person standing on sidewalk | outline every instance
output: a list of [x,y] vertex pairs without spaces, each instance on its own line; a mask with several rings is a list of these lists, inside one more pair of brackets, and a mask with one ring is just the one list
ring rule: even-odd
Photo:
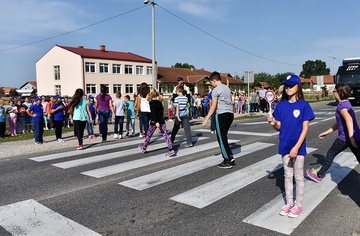
[[234,117],[232,102],[231,97],[231,91],[228,86],[221,82],[221,76],[219,72],[214,72],[210,74],[210,79],[211,85],[215,88],[212,92],[212,100],[210,109],[208,114],[205,118],[202,124],[205,127],[212,114],[216,112],[215,119],[216,130],[217,138],[219,145],[224,161],[217,166],[220,168],[224,168],[228,169],[232,168],[235,164],[235,160],[234,158],[228,142],[228,136],[227,138],[228,131],[233,121]]
[[79,150],[83,149],[83,140],[84,130],[88,121],[92,122],[92,119],[88,101],[83,98],[84,94],[83,90],[81,88],[77,88],[73,96],[69,106],[70,106],[70,121],[74,124],[74,128],[76,136],[78,141],[78,145],[77,149]]
[[166,125],[163,114],[164,113],[164,109],[162,104],[163,98],[156,89],[152,89],[148,95],[147,94],[146,98],[149,103],[150,109],[151,110],[150,115],[150,125],[146,134],[144,144],[139,144],[138,146],[139,150],[143,153],[145,153],[148,145],[149,145],[151,138],[157,128],[159,128],[168,146],[168,151],[166,155],[164,156],[170,157],[175,155],[175,152],[172,146],[172,143],[167,133]]
[[6,111],[4,107],[4,103],[3,100],[0,100],[0,138],[5,138],[6,126]]
[[33,125],[34,133],[35,144],[43,144],[44,142],[43,138],[44,126],[44,117],[42,104],[43,99],[39,97],[35,97],[34,100],[35,104],[31,105],[26,111],[29,116],[32,117],[32,121]]
[[64,141],[62,138],[62,128],[64,119],[64,115],[66,107],[65,106],[62,102],[62,98],[59,94],[54,97],[54,101],[52,106],[50,110],[51,117],[53,117],[54,124],[55,130],[56,139],[58,143],[63,143]]
[[322,139],[329,134],[337,130],[338,130],[338,136],[328,151],[326,155],[325,160],[322,166],[318,172],[316,169],[307,169],[306,172],[308,176],[313,180],[318,183],[322,181],[326,172],[330,167],[333,162],[334,158],[340,153],[349,147],[352,152],[356,157],[358,162],[360,163],[360,130],[356,118],[354,110],[351,104],[348,99],[351,95],[351,90],[349,86],[345,84],[337,84],[333,92],[335,99],[339,102],[336,111],[335,115],[336,119],[336,123],[332,127],[326,131],[319,134],[319,138]]
[[[315,116],[309,103],[305,101],[301,86],[301,80],[297,75],[289,74],[283,83],[285,87],[282,96],[282,100],[277,106],[273,114],[268,114],[267,120],[269,123],[275,130],[280,131],[279,136],[279,145],[278,152],[282,157],[284,170],[286,203],[281,209],[279,213],[281,216],[296,217],[302,212],[302,203],[305,185],[304,178],[304,160],[306,153],[306,137],[308,132],[310,120],[314,120]],[[293,194],[293,179],[295,176],[296,188],[296,202]]]

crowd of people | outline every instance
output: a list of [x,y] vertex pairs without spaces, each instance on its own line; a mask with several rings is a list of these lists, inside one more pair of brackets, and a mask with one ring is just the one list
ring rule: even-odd
[[[117,91],[115,100],[108,94],[106,86],[101,86],[101,92],[95,97],[91,95],[86,96],[81,88],[77,88],[69,103],[69,98],[58,95],[48,99],[44,96],[31,99],[26,97],[24,101],[10,101],[8,106],[4,108],[4,102],[0,99],[0,137],[4,137],[6,116],[8,116],[10,136],[33,132],[36,145],[44,143],[43,136],[44,130],[55,129],[55,133],[57,142],[65,142],[62,138],[62,129],[74,125],[74,135],[78,141],[78,149],[83,149],[83,135],[86,127],[89,139],[96,138],[94,126],[98,125],[99,136],[103,143],[107,141],[109,120],[114,122],[113,139],[122,139],[125,132],[125,136],[135,136],[135,119],[139,117],[139,137],[144,137],[144,142],[138,145],[139,151],[144,154],[156,129],[159,129],[167,144],[168,150],[165,156],[171,157],[176,155],[177,150],[174,149],[175,137],[182,126],[186,136],[184,147],[189,148],[194,146],[189,122],[191,118],[204,118],[202,124],[205,128],[209,120],[211,133],[216,135],[223,160],[217,167],[224,169],[231,169],[235,164],[235,159],[229,145],[227,135],[234,118],[234,113],[241,113],[261,111],[268,114],[267,120],[270,125],[279,132],[279,143],[278,152],[282,157],[285,180],[285,204],[280,210],[279,215],[297,218],[303,209],[302,203],[304,192],[304,159],[306,155],[306,138],[309,128],[309,124],[315,117],[311,107],[304,99],[300,77],[292,74],[288,75],[275,95],[274,107],[270,108],[265,98],[266,90],[263,86],[258,93],[253,88],[248,95],[244,93],[231,92],[229,84],[225,85],[221,80],[219,72],[214,72],[210,75],[211,91],[207,94],[202,96],[198,94],[191,95],[189,88],[184,84],[182,78],[178,77],[178,83],[168,101],[168,121],[174,121],[171,136],[168,135],[164,114],[164,99],[161,93],[155,89],[150,89],[147,83],[142,83],[133,102],[128,94],[123,99],[121,93]],[[337,154],[349,147],[360,163],[360,129],[356,121],[355,113],[348,99],[351,95],[351,89],[346,84],[337,84],[333,92],[335,97],[339,102],[336,111],[336,123],[328,130],[319,134],[319,138],[323,138],[338,129],[338,137],[334,142],[326,155],[324,164],[319,170],[311,169],[306,170],[306,174],[316,182],[321,182]],[[268,111],[275,108],[274,113]],[[126,121],[126,127],[124,131],[123,126]]]

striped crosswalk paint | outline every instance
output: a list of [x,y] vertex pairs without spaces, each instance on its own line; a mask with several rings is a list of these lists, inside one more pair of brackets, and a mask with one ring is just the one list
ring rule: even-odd
[[303,206],[303,211],[295,220],[286,216],[280,216],[279,212],[282,206],[285,204],[282,193],[277,197],[243,220],[244,222],[284,234],[290,235],[305,218],[309,215],[338,184],[358,163],[353,157],[353,153],[342,153],[337,156],[327,173],[324,179],[319,183],[309,180],[306,181],[305,186],[305,191],[302,204]]
[[6,230],[14,236],[20,236],[25,235],[29,236],[50,235],[59,235],[76,236],[80,235],[95,236],[99,236],[101,235],[89,229],[70,219],[65,217],[46,207],[34,200],[31,199],[27,200],[0,207],[0,225]]
[[[129,149],[127,150],[110,153],[84,158],[68,161],[59,163],[51,164],[54,166],[64,169],[66,169],[84,165],[89,164],[95,163],[103,161],[108,160],[119,158],[126,156],[137,154],[139,153],[139,149],[137,148],[132,148],[134,149]],[[157,144],[149,145],[148,151],[150,151],[160,149],[165,147],[167,146],[163,143],[159,143],[161,144]],[[193,137],[193,141],[208,139],[207,137]],[[185,141],[186,140],[182,140],[175,143],[177,143],[177,144]]]
[[[279,132],[268,133],[256,132],[239,131],[230,130],[229,129],[228,134],[235,134],[242,135],[255,136],[270,137],[278,134]],[[194,130],[197,132],[212,132],[208,129],[196,129],[198,130]]]
[[[199,208],[200,209],[205,207],[244,187],[277,170],[281,168],[282,166],[281,156],[277,154],[268,158],[264,160],[251,165],[227,175],[185,192],[170,198],[175,201]],[[307,148],[307,152],[310,153],[316,150],[315,148]]]
[[[169,181],[191,174],[218,164],[221,160],[218,155],[214,155],[209,157],[204,158],[177,166],[160,171],[146,175],[136,178],[121,182],[118,184],[125,186],[135,189],[139,190],[143,190]],[[232,152],[235,158],[247,155],[251,153],[265,149],[276,144],[256,142],[249,145],[244,146],[240,148],[233,149]]]
[[[81,154],[88,154],[99,151],[103,152],[107,150],[113,149],[121,147],[127,147],[125,146],[135,145],[139,144],[143,142],[143,140],[132,140],[134,141],[121,142],[113,144],[106,145],[102,145],[97,147],[86,148],[80,151],[78,150],[64,152],[52,154],[29,158],[31,160],[38,162],[42,162],[59,159],[64,158],[71,156],[75,156]],[[150,141],[155,141],[163,137],[161,136],[156,136]]]
[[[123,163],[105,167],[92,170],[83,172],[81,174],[97,178],[105,177],[111,175],[134,169],[169,160],[169,157],[167,157],[163,154],[152,156],[145,158],[143,158]],[[192,155],[197,152],[199,152],[213,148],[217,147],[217,142],[211,142],[209,143],[195,146],[191,148],[182,149],[177,153],[175,157],[170,158],[178,158],[183,156]],[[236,142],[239,140],[229,140],[229,142]]]

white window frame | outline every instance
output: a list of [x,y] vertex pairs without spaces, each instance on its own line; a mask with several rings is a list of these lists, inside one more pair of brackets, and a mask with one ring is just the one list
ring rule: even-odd
[[121,74],[121,64],[113,64],[112,69],[112,73],[115,74]]
[[96,91],[96,84],[86,84],[86,94],[90,95],[91,94],[97,94]]
[[122,85],[120,84],[113,84],[113,92],[114,94],[119,91],[121,94],[122,92]]
[[55,95],[61,95],[61,85],[54,85],[55,91]]
[[152,75],[152,70],[153,72],[152,67],[153,66],[149,66],[145,67],[147,68],[147,75]]
[[137,65],[136,68],[136,74],[139,75],[144,75],[144,66]]
[[125,84],[125,93],[128,94],[133,94],[134,92],[134,88],[133,84]]
[[125,74],[133,74],[133,65],[125,65]]
[[91,62],[85,62],[85,72],[88,73],[96,73],[96,68],[95,63]]
[[109,64],[107,63],[99,63],[99,73],[104,74],[108,74],[109,72]]
[[56,81],[60,80],[60,65],[55,65],[54,68],[54,78]]

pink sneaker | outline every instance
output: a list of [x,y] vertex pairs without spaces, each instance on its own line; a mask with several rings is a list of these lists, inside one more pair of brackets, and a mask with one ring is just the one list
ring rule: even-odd
[[311,169],[307,169],[306,172],[307,176],[316,182],[319,183],[323,180],[322,179],[321,177],[318,177],[316,169],[312,168],[314,169],[309,170]]
[[284,216],[288,215],[291,210],[293,207],[293,206],[288,204],[282,207],[280,212],[278,213],[283,216]]
[[295,207],[291,208],[290,212],[288,213],[288,217],[293,218],[295,218],[299,216],[299,215],[302,211],[302,207],[294,206]]

